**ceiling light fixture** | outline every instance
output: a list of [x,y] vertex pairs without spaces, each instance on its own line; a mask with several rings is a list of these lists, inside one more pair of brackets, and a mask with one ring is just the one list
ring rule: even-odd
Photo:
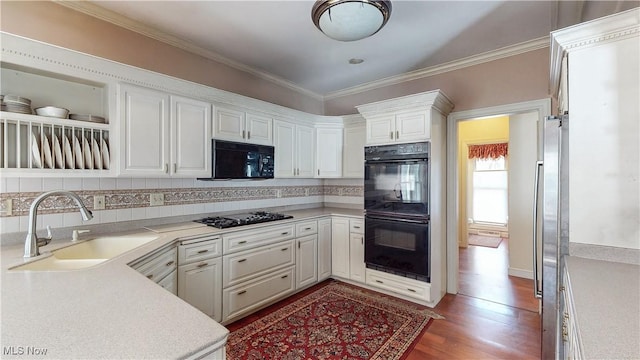
[[390,16],[392,7],[390,1],[386,0],[317,0],[312,9],[312,19],[317,28],[330,38],[341,41],[353,41],[362,39],[371,36],[380,30],[386,23]]

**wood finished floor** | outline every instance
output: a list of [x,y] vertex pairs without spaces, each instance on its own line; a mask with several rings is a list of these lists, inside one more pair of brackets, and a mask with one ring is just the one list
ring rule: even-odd
[[423,335],[406,360],[435,359],[540,359],[540,317],[537,312],[538,302],[533,295],[533,281],[507,275],[508,257],[508,241],[503,241],[498,248],[471,246],[466,249],[461,248],[459,258],[459,295],[447,294],[433,310],[446,317],[446,320],[435,320]]
[[[460,287],[467,293],[457,295],[447,294],[433,310],[444,316],[445,320],[434,320],[418,341],[405,360],[442,359],[450,360],[503,359],[540,359],[540,318],[537,311],[537,300],[532,299],[532,281],[506,276],[506,263],[504,259],[508,245],[504,241],[498,249],[475,247],[460,250],[460,272],[459,277]],[[227,325],[228,329],[232,331],[272,311],[305,295],[316,288],[315,286],[234,323]],[[503,259],[504,273],[497,272],[494,266],[499,258]],[[476,281],[482,285],[475,286]]]

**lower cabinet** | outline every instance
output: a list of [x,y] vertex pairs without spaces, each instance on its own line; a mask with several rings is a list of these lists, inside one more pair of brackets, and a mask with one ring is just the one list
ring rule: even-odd
[[421,302],[431,302],[431,291],[430,284],[416,280],[370,269],[366,269],[366,284],[382,290],[395,296],[405,297],[411,299],[419,300]]
[[321,281],[330,277],[332,272],[332,220],[330,219],[324,219],[318,220],[318,236],[317,243],[318,257],[317,255],[318,263],[318,281]]
[[130,266],[148,278],[174,294],[177,294],[176,287],[175,275],[177,267],[177,251],[174,245],[169,247],[160,249],[130,264]]
[[316,283],[318,278],[317,255],[317,235],[309,235],[298,239],[297,238],[296,263],[296,290]]
[[222,283],[222,239],[218,236],[209,236],[181,241],[178,250],[178,296],[216,321],[222,321],[222,305],[221,301]]
[[364,260],[364,231],[363,220],[350,218],[336,217],[332,217],[332,275],[363,283],[365,282],[365,270],[366,266]]
[[157,283],[159,285],[176,296],[178,293],[178,271],[174,269],[171,273]]
[[221,258],[217,258],[209,259],[186,265],[180,265],[178,273],[178,296],[218,322],[222,320],[221,311],[221,301],[222,263]]
[[223,290],[223,318],[225,322],[229,322],[253,311],[277,299],[295,292],[295,266],[289,267]]

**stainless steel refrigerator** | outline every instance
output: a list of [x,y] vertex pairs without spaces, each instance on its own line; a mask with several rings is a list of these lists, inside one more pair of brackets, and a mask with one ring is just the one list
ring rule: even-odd
[[569,236],[569,115],[563,115],[559,117],[548,117],[544,119],[543,134],[543,157],[536,165],[536,178],[534,206],[534,289],[536,297],[542,298],[541,359],[564,359],[562,333],[562,317],[563,307],[561,295],[562,283],[562,271],[564,267],[564,256],[568,254]]

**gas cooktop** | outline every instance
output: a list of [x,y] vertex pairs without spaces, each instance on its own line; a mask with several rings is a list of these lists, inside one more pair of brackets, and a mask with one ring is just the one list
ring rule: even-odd
[[267,222],[280,220],[293,218],[293,216],[279,213],[274,213],[260,211],[256,212],[226,215],[221,217],[209,217],[193,221],[217,228],[226,228],[245,225]]

